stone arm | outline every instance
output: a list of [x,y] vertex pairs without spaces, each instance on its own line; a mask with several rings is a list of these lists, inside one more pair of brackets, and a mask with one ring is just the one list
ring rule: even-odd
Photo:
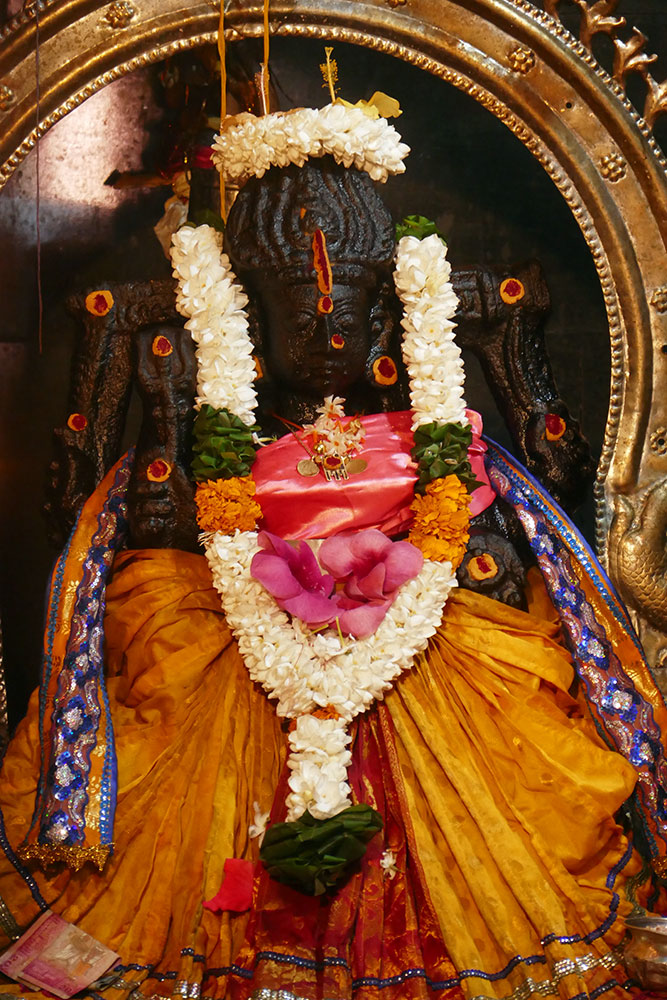
[[181,326],[164,324],[141,329],[132,337],[132,354],[143,417],[136,448],[135,461],[128,488],[129,545],[138,548],[174,548],[190,551],[198,550],[194,486],[190,479],[192,437],[197,371],[194,343],[188,331]]
[[[545,347],[543,324],[550,307],[549,294],[538,262],[529,262],[508,276],[476,268],[453,271],[452,278],[460,303],[457,316],[459,345],[474,352],[481,362],[482,369],[523,463],[567,510],[580,504],[595,470],[589,445],[559,396]],[[458,574],[460,585],[517,607],[525,607],[525,570],[533,560],[521,527],[511,507],[498,501],[472,521],[470,542]]]
[[[573,510],[582,500],[594,473],[594,464],[588,443],[558,393],[545,345],[543,324],[550,307],[548,290],[539,264],[534,261],[514,269],[512,277],[480,269],[453,271],[453,283],[460,301],[457,337],[460,346],[471,350],[479,359],[487,381],[516,446],[521,461],[566,510]],[[508,295],[513,290],[518,297]]]
[[174,286],[171,280],[163,281],[116,284],[75,295],[68,300],[68,307],[81,324],[81,332],[74,354],[65,422],[54,433],[54,457],[48,473],[45,509],[50,541],[60,548],[70,532],[82,505],[120,455],[133,381],[132,334],[137,328],[169,319],[179,322],[174,305]]

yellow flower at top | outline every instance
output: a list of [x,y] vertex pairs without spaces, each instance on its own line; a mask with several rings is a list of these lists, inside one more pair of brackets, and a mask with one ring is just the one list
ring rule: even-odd
[[251,476],[206,481],[198,485],[195,496],[195,501],[198,509],[197,520],[199,527],[204,531],[219,531],[225,534],[233,534],[235,530],[250,531],[255,529],[257,520],[262,516],[261,508],[254,499],[255,491],[255,482]]
[[420,549],[425,558],[435,561],[450,561],[454,570],[459,566],[464,556],[469,538],[469,507],[470,496],[464,484],[454,474],[446,477],[434,480],[426,486],[424,495],[416,495],[411,507],[414,514],[413,526],[409,534],[409,541]]

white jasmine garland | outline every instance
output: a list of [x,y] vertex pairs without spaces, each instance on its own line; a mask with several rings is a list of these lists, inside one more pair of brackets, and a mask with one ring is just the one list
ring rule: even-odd
[[[387,692],[437,630],[449,592],[458,584],[450,563],[425,560],[419,575],[402,586],[376,633],[363,639],[340,639],[332,630],[315,633],[282,610],[266,589],[250,574],[250,564],[258,548],[256,532],[237,532],[232,536],[216,532],[202,536],[216,589],[250,675],[277,704],[277,715],[297,720],[289,739],[287,818],[294,821],[307,810],[318,819],[332,817],[352,804],[346,771],[350,760],[348,724]],[[185,227],[173,236],[172,262],[178,283],[177,306],[196,342],[199,368],[197,404],[229,409],[251,426],[257,399],[254,387],[255,368],[244,308],[248,301],[222,251],[222,236],[210,226]],[[364,170],[376,181],[404,170],[402,161],[409,150],[385,119],[372,120],[361,109],[332,104],[320,110],[304,109],[264,116],[238,115],[215,142],[213,158],[227,180],[242,182],[251,176],[261,177],[271,166],[301,165],[311,156],[333,155],[338,162]],[[451,284],[446,249],[437,235],[421,240],[408,236],[399,241],[394,278],[403,307],[403,355],[409,378],[414,428],[430,422],[467,424],[463,394],[464,368],[453,334],[457,300]],[[320,718],[312,713],[319,709],[334,710],[339,718]],[[320,540],[308,542],[316,553]]]
[[227,120],[213,144],[213,161],[228,183],[243,183],[253,176],[260,178],[272,166],[283,167],[293,164],[301,166],[311,157],[317,158],[329,154],[339,163],[365,171],[373,180],[384,182],[390,174],[397,174],[406,170],[403,161],[410,149],[402,142],[396,129],[383,118],[372,119],[360,108],[330,104],[320,109],[303,108],[276,112],[260,117],[245,112]]
[[[345,774],[349,758],[346,725],[389,691],[397,677],[412,666],[415,654],[423,650],[441,622],[442,610],[456,579],[450,563],[425,560],[419,575],[403,585],[376,632],[363,639],[341,639],[334,635],[311,632],[299,619],[290,619],[260,582],[251,577],[251,560],[259,549],[256,532],[236,532],[233,537],[217,533],[209,539],[206,553],[230,628],[234,633],[251,679],[261,685],[269,697],[277,699],[277,715],[297,719],[297,729],[290,736],[288,819],[295,819],[307,809],[318,818],[333,816],[351,804]],[[321,720],[310,714],[318,708],[333,709],[340,718]]]
[[222,252],[222,234],[209,225],[202,225],[195,228],[186,226],[174,234],[171,255],[174,276],[178,279],[177,308],[188,320],[185,324],[197,345],[198,373],[196,407],[206,403],[218,409],[227,408],[248,425],[253,425],[257,396],[253,385],[256,372],[245,309],[248,299],[235,277],[228,256]]
[[436,234],[421,240],[408,236],[399,240],[394,276],[397,293],[404,307],[402,354],[408,371],[413,417],[413,430],[422,424],[434,422],[469,424],[465,414],[466,404],[463,396],[464,368],[460,350],[454,339],[454,318],[458,303],[450,279],[451,267],[447,258],[447,248]]

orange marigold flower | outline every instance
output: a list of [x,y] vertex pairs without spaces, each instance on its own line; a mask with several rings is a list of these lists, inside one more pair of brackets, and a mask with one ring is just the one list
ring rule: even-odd
[[458,568],[464,557],[469,536],[467,532],[461,536],[449,538],[443,538],[429,534],[425,535],[417,532],[411,531],[407,539],[420,550],[425,559],[438,562],[449,561],[454,569]]
[[319,707],[313,710],[310,714],[316,718],[325,720],[332,719],[339,719],[340,715],[332,705],[329,704],[325,707]]
[[220,531],[226,534],[232,534],[235,530],[248,531],[254,530],[257,520],[262,514],[261,508],[254,499],[255,491],[255,483],[251,476],[212,480],[198,485],[195,496],[198,511],[197,520],[199,527],[204,531]]
[[412,507],[415,516],[409,540],[420,549],[425,558],[435,561],[450,561],[454,569],[459,566],[463,558],[469,538],[469,513],[468,508],[470,496],[464,484],[454,474],[443,478],[434,480],[425,487],[425,495],[415,497]]

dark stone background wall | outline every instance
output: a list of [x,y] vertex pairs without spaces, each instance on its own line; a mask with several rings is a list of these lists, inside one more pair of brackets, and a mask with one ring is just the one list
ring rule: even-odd
[[[170,190],[117,191],[103,184],[110,172],[151,168],[164,121],[153,69],[117,81],[70,114],[41,141],[39,153],[39,214],[37,210],[37,156],[33,151],[0,195],[0,603],[11,718],[17,721],[38,678],[45,586],[55,553],[48,547],[41,512],[52,428],[65,420],[68,373],[75,328],[63,305],[68,293],[94,281],[167,276],[170,269],[152,232]],[[388,182],[385,195],[396,217],[418,212],[434,218],[448,238],[453,264],[507,265],[535,257],[541,261],[552,293],[553,309],[547,328],[548,343],[561,392],[599,454],[608,403],[609,353],[606,319],[598,280],[584,241],[565,203],[530,153],[494,117],[464,95],[421,71],[369,51],[336,45],[342,96],[354,100],[382,89],[400,100],[404,113],[397,126],[412,149],[405,175]],[[323,57],[321,44],[280,38],[272,43],[273,78],[283,107],[326,100],[317,66]],[[621,0],[619,11],[648,34],[652,48],[667,53],[667,6],[664,0]],[[504,429],[473,359],[468,359],[467,400],[485,415],[488,433],[507,444]],[[584,532],[592,538],[593,508],[590,502],[579,517]],[[37,214],[41,252],[41,282],[37,278]],[[603,38],[597,55],[609,65],[610,52]],[[667,62],[663,57],[656,67],[656,77],[667,76]],[[661,122],[657,132],[667,147],[667,123]],[[41,288],[42,313],[40,353],[38,284]],[[0,3],[0,22],[9,10],[8,0]]]

